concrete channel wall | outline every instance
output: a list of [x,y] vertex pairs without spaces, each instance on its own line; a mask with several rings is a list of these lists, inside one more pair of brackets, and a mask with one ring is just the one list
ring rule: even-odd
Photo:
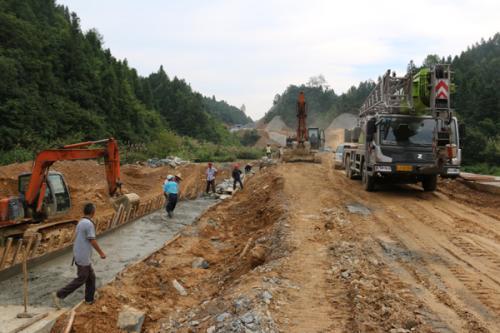
[[[24,238],[15,239],[11,237],[7,239],[3,252],[0,257],[0,281],[4,280],[21,272],[23,259],[26,255],[29,266],[42,263],[55,257],[68,250],[72,245],[75,237],[76,225],[76,221],[70,229],[66,228],[44,240],[41,232],[34,232],[26,234]],[[112,214],[95,219],[96,230],[97,235],[105,234],[123,225],[145,216],[161,208],[165,203],[165,196],[162,194],[144,202],[134,205],[128,206],[124,204],[120,204],[117,210]],[[42,242],[46,243],[48,251],[40,253],[39,248]],[[39,229],[45,225],[41,224],[38,228]]]

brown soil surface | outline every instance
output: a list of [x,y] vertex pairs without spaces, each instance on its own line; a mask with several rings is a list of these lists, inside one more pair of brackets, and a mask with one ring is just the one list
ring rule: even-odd
[[[156,196],[162,193],[162,186],[167,174],[175,175],[181,173],[183,180],[181,184],[181,198],[196,198],[205,188],[204,178],[205,164],[188,164],[174,168],[167,166],[154,168],[138,165],[125,165],[121,167],[121,177],[124,193],[137,193],[140,198],[145,200]],[[90,201],[97,204],[97,215],[106,215],[113,212],[112,204],[108,194],[104,165],[100,165],[95,161],[63,161],[55,163],[51,170],[61,172],[64,176],[69,187],[72,203],[72,208],[70,212],[65,218],[78,218],[81,214],[83,204]],[[30,172],[32,162],[28,162],[0,167],[0,196],[17,195],[17,176],[24,172]],[[229,177],[230,173],[229,166],[214,165],[222,171],[218,176],[218,180]]]
[[[83,205],[88,202],[93,202],[97,207],[95,219],[98,233],[104,231],[111,216],[115,211],[112,204],[112,200],[109,196],[104,167],[96,162],[97,161],[63,161],[55,163],[51,170],[61,172],[64,176],[70,192],[72,207],[67,215],[54,217],[46,222],[65,220],[69,221],[81,218]],[[122,189],[124,193],[136,193],[140,198],[141,202],[145,202],[162,194],[164,180],[168,174],[181,175],[180,195],[181,199],[193,199],[199,196],[205,189],[205,164],[187,164],[174,168],[167,166],[154,168],[138,165],[125,165],[121,167],[121,180],[123,184]],[[42,241],[36,252],[36,257],[64,247],[71,243],[72,232],[74,228],[74,224],[64,224],[42,230]],[[32,162],[27,162],[0,167],[0,196],[17,196],[17,178],[19,174],[30,171]],[[230,177],[231,169],[231,164],[215,164],[218,169],[217,182]],[[7,257],[11,258],[16,248],[12,247]],[[0,246],[0,253],[3,253],[3,247]],[[6,267],[13,264],[8,262]]]
[[[143,332],[206,332],[211,326],[217,332],[244,332],[245,328],[267,332],[500,332],[500,210],[498,196],[468,192],[458,182],[441,182],[439,192],[427,193],[414,186],[401,186],[370,193],[364,191],[360,182],[347,179],[343,172],[333,170],[330,157],[321,164],[284,164],[265,169],[247,182],[244,191],[212,208],[170,244],[148,258],[128,268],[113,282],[100,290],[100,299],[92,306],[82,305],[77,311],[74,332],[117,332],[116,323],[118,314],[124,305],[130,305],[147,313]],[[209,269],[192,268],[191,264],[196,257],[204,257],[210,264]],[[171,284],[175,278],[186,288],[188,296],[180,296]],[[58,328],[65,324],[62,318]]]

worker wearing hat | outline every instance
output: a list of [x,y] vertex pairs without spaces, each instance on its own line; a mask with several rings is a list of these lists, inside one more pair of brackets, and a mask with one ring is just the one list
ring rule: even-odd
[[172,218],[173,216],[173,212],[176,206],[178,198],[179,190],[179,186],[177,182],[175,180],[173,175],[168,175],[167,177],[167,181],[164,186],[164,193],[167,198],[167,202],[166,209],[168,217]]
[[210,161],[206,170],[206,179],[207,183],[206,188],[206,193],[208,194],[210,190],[211,187],[214,193],[216,193],[215,187],[215,183],[216,175],[218,171],[213,165]]
[[182,177],[181,173],[179,173],[175,175],[174,178],[175,182],[179,184],[180,182],[181,180],[182,182]]

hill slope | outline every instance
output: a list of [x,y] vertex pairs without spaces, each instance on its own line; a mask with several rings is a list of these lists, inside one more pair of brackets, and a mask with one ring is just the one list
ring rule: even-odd
[[[102,38],[95,29],[82,33],[77,15],[69,11],[67,7],[56,5],[54,0],[5,0],[0,2],[0,112],[2,116],[0,127],[0,152],[6,153],[16,149],[34,150],[63,142],[69,142],[113,136],[121,140],[141,143],[150,141],[158,132],[169,129],[179,134],[217,143],[228,142],[229,133],[222,124],[223,118],[220,114],[230,117],[236,108],[219,103],[207,106],[202,95],[194,91],[184,80],[168,77],[162,67],[147,78],[140,77],[135,70],[129,66],[126,60],[119,60],[112,56],[111,51],[103,48]],[[241,111],[234,117],[241,117]]]
[[334,118],[342,113],[350,113],[357,114],[359,106],[373,88],[375,83],[369,81],[359,83],[358,87],[353,86],[344,94],[338,95],[331,89],[321,85],[317,86],[304,85],[291,85],[280,95],[276,95],[273,105],[264,117],[264,122],[268,123],[276,116],[280,116],[287,125],[292,128],[296,128],[296,107],[297,97],[300,91],[304,92],[308,106],[308,126],[315,127],[325,128]]

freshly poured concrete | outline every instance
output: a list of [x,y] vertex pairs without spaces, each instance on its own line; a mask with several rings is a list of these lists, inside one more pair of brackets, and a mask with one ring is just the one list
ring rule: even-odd
[[[53,308],[45,307],[29,308],[28,313],[32,315],[32,318],[17,318],[17,314],[24,312],[24,307],[19,305],[0,305],[0,333],[8,333],[13,332],[25,324],[29,325],[19,333],[50,333],[51,329],[55,323],[56,319],[67,311],[64,309],[60,310],[56,310]],[[38,317],[40,319],[33,322],[32,321]],[[41,314],[45,317],[40,318]]]
[[[179,203],[172,219],[167,218],[164,210],[156,212],[124,226],[98,239],[99,244],[108,257],[102,261],[94,250],[92,261],[97,278],[96,283],[98,287],[112,280],[115,275],[122,270],[125,266],[142,258],[162,247],[165,242],[186,225],[192,224],[203,211],[216,202],[212,199],[200,199],[191,201],[184,201]],[[71,266],[72,258],[72,251],[50,261],[29,269],[29,304],[40,306],[52,306],[50,294],[71,281],[76,275],[76,266]],[[22,288],[22,275],[16,275],[0,283],[0,304],[22,304],[23,297]],[[83,287],[82,287],[64,300],[63,306],[73,306],[83,299]],[[0,323],[2,318],[0,313]]]

